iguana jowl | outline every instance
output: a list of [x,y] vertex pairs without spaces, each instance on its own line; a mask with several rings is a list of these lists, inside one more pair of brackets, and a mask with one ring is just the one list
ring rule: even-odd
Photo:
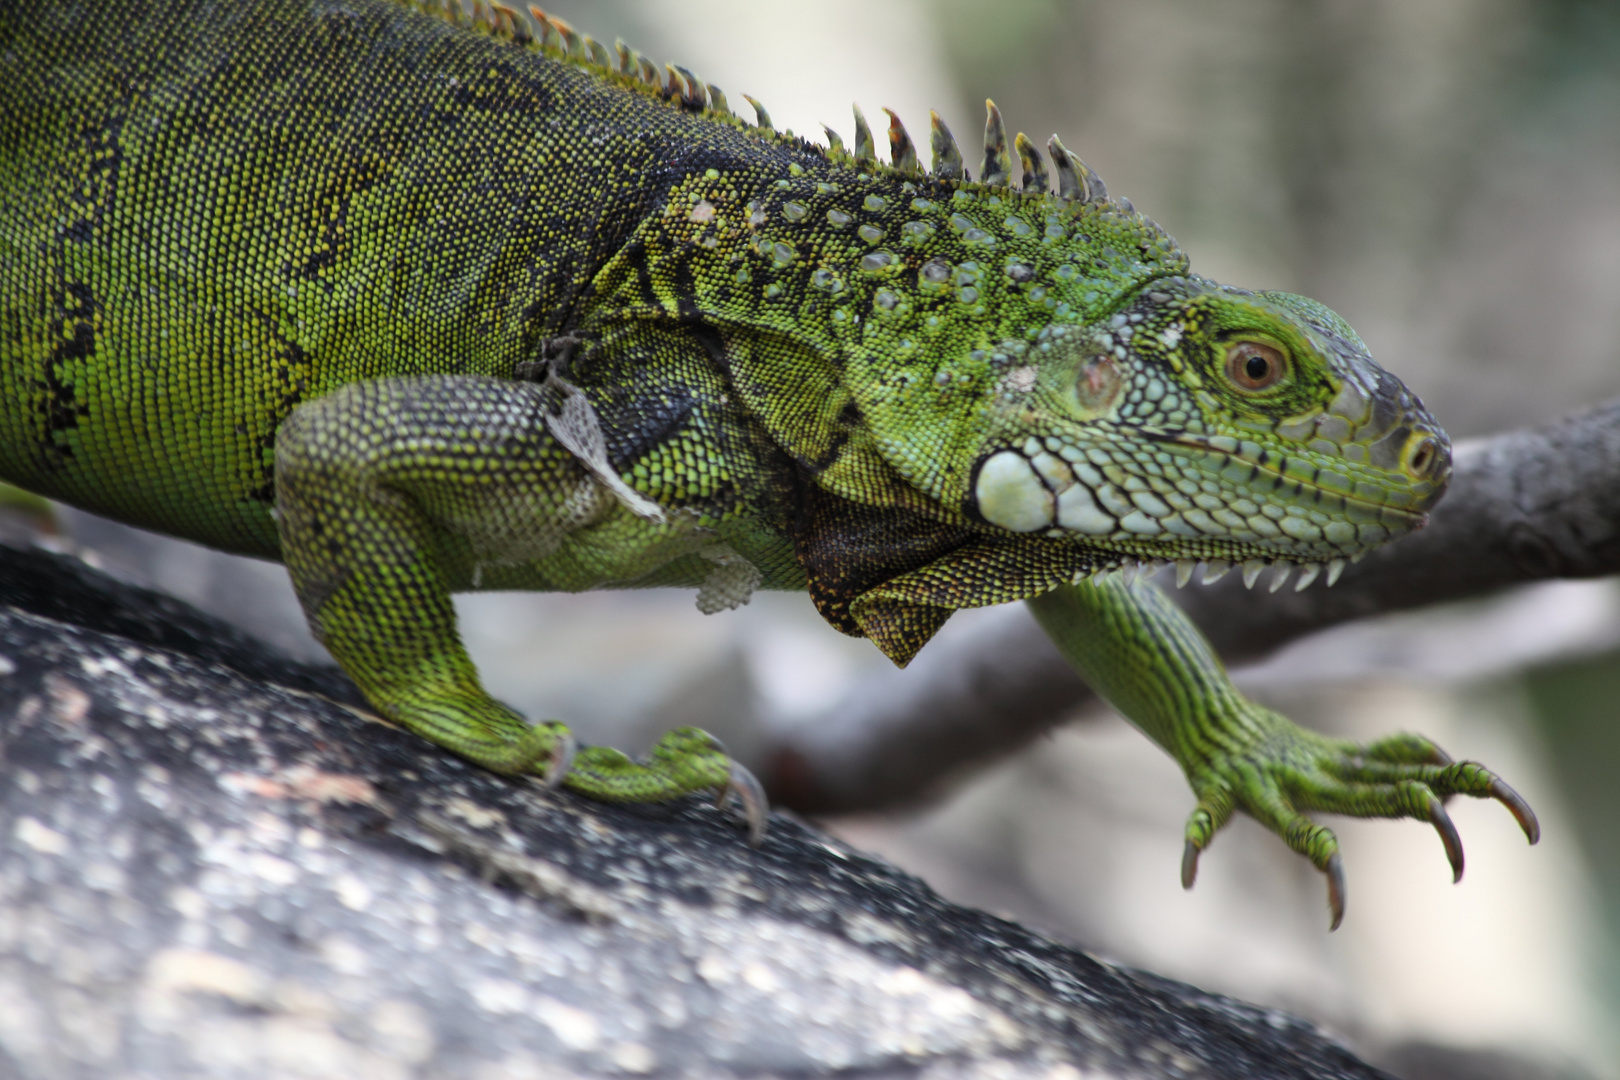
[[1502,799],[1535,841],[1534,815],[1493,773],[1404,734],[1364,747],[1310,733],[1238,695],[1206,643],[1160,592],[1107,571],[1173,559],[1179,576],[1301,565],[1300,585],[1420,523],[1449,477],[1449,444],[1436,422],[1334,313],[1300,296],[1226,288],[1194,275],[1174,242],[1053,138],[1049,161],[1020,133],[1010,149],[993,105],[977,181],[936,116],[930,174],[892,113],[886,166],[860,113],[852,146],[823,150],[732,114],[720,89],[544,18],[484,4],[442,9],[387,0],[116,3],[16,0],[0,8],[0,476],[27,489],[158,531],[287,564],[313,630],[382,714],[500,773],[543,773],[601,799],[654,800],[706,788],[739,789],[762,823],[757,787],[702,731],[674,731],[643,762],[571,741],[561,724],[530,725],[487,695],[457,637],[452,591],[697,585],[706,611],[737,604],[755,587],[808,589],[827,621],[905,663],[957,608],[1024,599],[1084,677],[1180,762],[1196,794],[1182,877],[1236,807],[1253,814],[1328,874],[1335,926],[1343,911],[1337,841],[1305,811],[1428,819],[1461,874],[1462,850],[1440,801],[1453,793]]

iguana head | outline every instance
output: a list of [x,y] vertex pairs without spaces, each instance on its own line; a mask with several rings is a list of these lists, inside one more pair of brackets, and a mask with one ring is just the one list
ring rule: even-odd
[[1049,323],[1016,361],[1009,361],[990,408],[966,503],[981,521],[1013,532],[1064,535],[1122,556],[1190,560],[1333,563],[1418,527],[1449,481],[1450,449],[1444,432],[1411,392],[1372,361],[1360,339],[1339,317],[1316,302],[1286,293],[1248,293],[1189,276],[1151,280],[1102,322],[1075,327]]

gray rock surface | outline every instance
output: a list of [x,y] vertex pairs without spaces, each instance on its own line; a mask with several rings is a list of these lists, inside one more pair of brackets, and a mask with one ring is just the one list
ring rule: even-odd
[[607,806],[484,773],[374,718],[337,670],[268,656],[262,646],[172,599],[117,583],[71,558],[0,545],[0,1077],[423,1077],[508,1078],[628,1075],[720,1077],[1372,1077],[1381,1075],[1302,1021],[1108,964],[989,915],[944,903],[920,882],[779,814],[763,847],[751,850],[732,815],[699,799],[651,807]]

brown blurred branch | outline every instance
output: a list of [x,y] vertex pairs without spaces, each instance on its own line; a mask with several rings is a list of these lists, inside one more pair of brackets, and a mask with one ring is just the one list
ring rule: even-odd
[[[1620,574],[1620,399],[1542,428],[1513,432],[1459,447],[1452,488],[1422,532],[1371,554],[1330,590],[1318,585],[1303,592],[1245,593],[1236,573],[1211,588],[1194,586],[1175,594],[1229,663],[1249,661],[1302,634],[1357,618],[1476,596],[1528,581]],[[795,809],[825,813],[880,809],[918,802],[945,785],[1029,743],[1094,698],[1019,605],[975,632],[926,647],[909,669],[866,679],[825,715],[797,726],[760,760],[773,800]]]

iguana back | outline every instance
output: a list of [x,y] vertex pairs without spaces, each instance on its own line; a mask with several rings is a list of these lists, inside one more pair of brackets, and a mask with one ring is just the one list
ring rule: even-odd
[[234,551],[274,557],[272,450],[278,425],[296,406],[352,381],[428,372],[509,375],[545,336],[566,325],[595,271],[625,240],[692,156],[770,155],[775,148],[673,108],[630,83],[606,87],[598,76],[395,4],[280,0],[243,4],[167,0],[130,19],[120,6],[30,1],[5,5],[0,24],[0,390],[11,404],[0,416],[0,477],[106,515]]

